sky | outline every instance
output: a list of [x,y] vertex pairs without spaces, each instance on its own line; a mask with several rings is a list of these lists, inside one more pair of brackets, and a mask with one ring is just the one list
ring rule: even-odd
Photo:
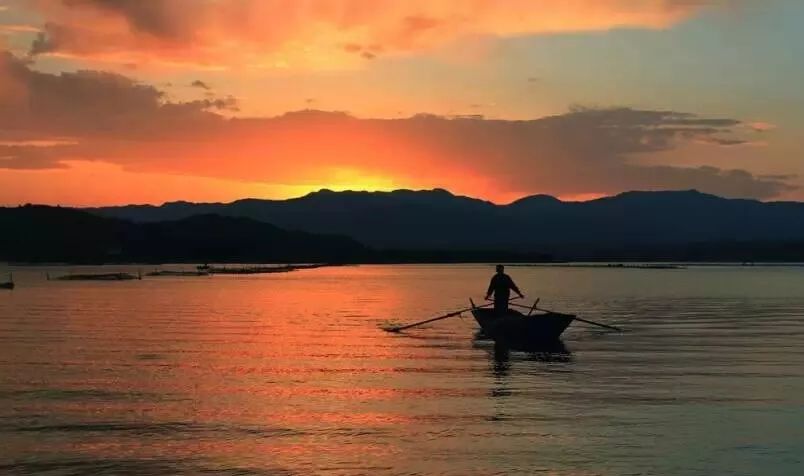
[[444,189],[503,204],[531,194],[550,194],[566,200],[584,200],[631,190],[698,190],[723,196],[769,200],[804,200],[804,29],[804,2],[791,0],[0,0],[0,204],[40,203],[78,206],[295,197],[323,188],[338,190]]

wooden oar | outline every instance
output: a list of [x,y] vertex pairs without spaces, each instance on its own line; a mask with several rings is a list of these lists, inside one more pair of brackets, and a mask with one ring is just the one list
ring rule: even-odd
[[[574,319],[583,322],[605,328],[620,332],[622,332],[622,329],[617,327],[608,325],[585,319],[576,316]],[[521,305],[514,303],[510,305],[531,310],[535,309],[546,312],[554,312],[549,310],[541,308]]]
[[[422,321],[406,325],[400,326],[384,327],[383,330],[390,332],[399,332],[403,330],[419,326],[425,324],[441,320],[462,314],[462,313],[470,311],[475,308],[482,308],[492,306],[494,302],[483,305],[474,307],[472,307],[453,312],[440,316]],[[512,298],[509,302],[513,300],[518,298]]]
[[[400,326],[386,327],[382,329],[388,332],[399,332],[403,330],[419,326],[425,324],[441,320],[462,314],[464,312],[468,312],[473,308],[467,308],[457,311],[456,311],[440,316],[422,321],[406,325]],[[484,306],[479,307],[487,307],[488,305]]]
[[619,332],[623,332],[623,330],[622,329],[615,326],[612,326],[585,319],[576,316],[574,319],[583,322],[612,330]]
[[532,315],[533,311],[537,309],[538,304],[540,300],[540,298],[537,298],[532,306],[529,310],[527,315],[530,316]]

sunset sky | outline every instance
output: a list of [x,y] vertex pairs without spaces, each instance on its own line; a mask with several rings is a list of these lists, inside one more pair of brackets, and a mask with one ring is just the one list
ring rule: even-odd
[[296,197],[320,188],[370,190],[441,188],[502,203],[530,194],[545,193],[576,201],[631,190],[696,189],[725,196],[778,200],[804,200],[804,2],[795,0],[0,0],[0,204],[36,203],[90,205]]

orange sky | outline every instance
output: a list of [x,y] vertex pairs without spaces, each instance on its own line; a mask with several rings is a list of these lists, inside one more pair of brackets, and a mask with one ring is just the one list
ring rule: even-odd
[[[587,199],[631,189],[698,189],[723,195],[766,199],[799,197],[798,176],[804,168],[793,156],[802,145],[791,134],[800,123],[792,108],[802,97],[791,81],[772,76],[786,67],[766,67],[765,62],[785,59],[743,48],[741,59],[756,71],[751,82],[720,86],[718,58],[729,55],[712,31],[742,39],[761,32],[762,15],[785,15],[785,10],[747,9],[737,1],[625,0],[575,0],[534,2],[529,0],[423,0],[199,1],[192,0],[110,1],[0,0],[0,204],[31,202],[76,205],[155,203],[172,200],[225,201],[246,197],[284,198],[323,188],[383,190],[438,187],[503,203],[528,194],[547,193],[568,199]],[[778,92],[765,102],[756,99],[767,83]]]

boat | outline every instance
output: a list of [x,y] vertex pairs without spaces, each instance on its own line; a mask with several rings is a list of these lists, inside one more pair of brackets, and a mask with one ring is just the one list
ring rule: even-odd
[[499,315],[495,310],[476,306],[470,299],[472,306],[471,313],[482,329],[482,335],[492,339],[496,342],[505,343],[520,346],[524,344],[545,343],[558,341],[561,335],[577,317],[574,315],[542,310],[536,313],[526,315],[514,309],[509,309],[504,315]]
[[9,281],[5,282],[0,282],[0,289],[8,290],[12,290],[15,288],[15,284],[13,280],[13,277],[10,273],[9,277]]

